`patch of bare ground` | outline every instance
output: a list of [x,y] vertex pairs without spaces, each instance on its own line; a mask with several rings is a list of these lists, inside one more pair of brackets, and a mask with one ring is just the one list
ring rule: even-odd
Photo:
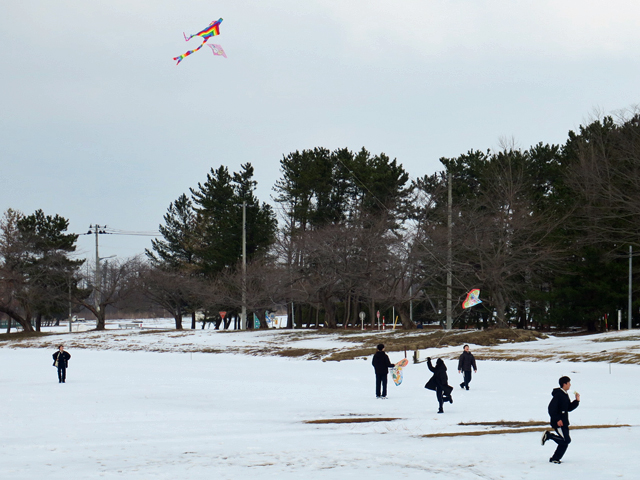
[[60,344],[63,344],[67,350],[70,349],[81,349],[102,348],[102,345],[83,343],[67,342],[60,342],[59,340],[54,342],[51,341],[39,342],[35,344],[23,342],[17,343],[12,343],[8,345],[11,348],[16,348],[14,349],[22,348],[26,349],[29,348],[50,349],[57,350]]
[[602,352],[598,354],[582,354],[578,355],[572,354],[568,354],[563,357],[567,360],[574,362],[602,362],[626,364],[640,364],[640,353],[637,353],[625,351],[617,351],[613,352],[607,352],[606,354]]
[[316,360],[322,358],[322,356],[326,354],[326,351],[317,349],[294,348],[285,349],[277,350],[274,353],[279,356],[284,357],[306,357],[310,360]]
[[619,363],[620,364],[640,364],[640,353],[627,351],[618,351],[591,353],[582,352],[578,354],[571,352],[565,352],[559,351],[548,353],[539,353],[529,352],[525,353],[511,352],[500,352],[482,351],[484,352],[474,354],[477,360],[494,361],[560,361],[577,362],[575,363],[588,362]]
[[343,339],[350,342],[358,342],[362,345],[357,348],[341,350],[328,356],[324,360],[333,361],[347,360],[369,355],[375,352],[375,347],[380,343],[384,343],[386,352],[425,350],[423,349],[470,344],[485,346],[493,346],[508,343],[526,342],[546,338],[546,335],[530,330],[499,329],[467,331],[465,330],[447,331],[442,330],[420,333],[413,331],[401,331],[388,333],[383,336],[377,335],[362,335],[358,337],[353,336]]
[[35,338],[39,338],[54,335],[57,333],[39,332],[16,332],[14,333],[6,333],[0,334],[0,342],[20,342],[26,340]]
[[335,351],[327,356],[324,356],[323,361],[332,361],[351,360],[355,359],[359,357],[364,357],[372,355],[375,351],[375,347],[370,347],[368,348],[354,348],[352,349]]
[[[176,332],[176,330],[156,329],[151,329],[147,330],[142,330],[136,333],[140,335],[149,334],[164,334],[172,332]],[[175,335],[176,337],[185,336],[188,334],[184,333],[183,334]]]
[[210,347],[200,347],[195,350],[195,352],[202,353],[224,353],[224,350],[214,348]]
[[[494,435],[516,433],[538,432],[542,433],[543,429],[536,427],[527,427],[523,428],[501,429],[464,432],[447,432],[421,435],[423,438],[446,437],[473,436]],[[631,427],[631,425],[625,424],[619,424],[615,425],[588,425],[580,426],[572,425],[571,430],[586,429],[597,429],[612,428]]]
[[366,418],[356,417],[351,418],[326,419],[312,420],[308,420],[303,423],[310,424],[333,424],[356,423],[383,422],[398,420],[401,418],[387,417],[370,417]]
[[464,426],[497,426],[502,427],[517,428],[537,426],[544,426],[548,425],[548,422],[534,421],[529,421],[525,422],[519,421],[509,421],[502,420],[495,422],[461,422],[457,425]]
[[[516,343],[533,341],[541,339],[549,338],[545,334],[532,330],[500,329],[489,329],[491,330],[476,331],[460,333],[458,337],[458,342],[462,344],[472,343],[477,345],[488,346],[493,346],[506,343]],[[452,343],[449,345],[454,345],[457,343]]]
[[631,336],[613,336],[597,338],[590,340],[595,343],[619,342],[622,341],[640,341],[640,336],[636,335]]
[[559,331],[555,330],[554,332],[554,336],[559,337],[574,337],[594,335],[598,334],[600,332],[590,331],[589,331],[585,329],[578,329],[580,330],[570,331]]
[[[529,352],[525,353],[507,352],[483,352],[479,353],[474,353],[476,360],[483,361],[547,361],[557,359],[559,355],[551,353],[537,353]],[[451,359],[458,358],[457,352]]]

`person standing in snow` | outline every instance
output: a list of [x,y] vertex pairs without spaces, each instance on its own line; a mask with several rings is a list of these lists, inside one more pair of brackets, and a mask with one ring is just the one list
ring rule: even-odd
[[579,406],[580,396],[576,391],[575,396],[575,400],[571,401],[568,392],[571,386],[571,381],[568,376],[564,376],[559,379],[560,388],[555,388],[552,392],[552,398],[547,409],[550,416],[550,424],[555,433],[547,430],[543,434],[541,442],[543,446],[547,440],[553,440],[557,445],[556,450],[548,462],[559,464],[571,441],[569,430],[569,421],[568,412],[575,410]]
[[54,361],[53,365],[57,368],[58,373],[59,383],[65,383],[66,377],[66,369],[68,366],[68,361],[71,356],[68,352],[64,351],[64,346],[60,344],[58,350],[52,355]]
[[376,398],[386,399],[387,395],[387,383],[388,369],[395,366],[390,360],[388,356],[384,351],[384,345],[380,343],[377,347],[377,352],[373,355],[372,364],[374,368],[376,377]]
[[471,380],[472,376],[471,369],[473,368],[474,372],[477,373],[477,369],[475,359],[472,353],[470,352],[469,345],[464,345],[463,349],[463,353],[460,355],[458,365],[458,372],[464,374],[464,378],[462,383],[460,385],[461,388],[466,388],[466,390],[469,390],[469,384]]
[[433,372],[433,375],[424,387],[431,390],[435,390],[437,399],[439,404],[439,409],[437,413],[444,413],[443,406],[444,401],[454,402],[451,395],[453,389],[454,388],[448,385],[448,378],[446,365],[442,359],[438,359],[434,368],[429,357],[427,359],[427,365],[430,371]]

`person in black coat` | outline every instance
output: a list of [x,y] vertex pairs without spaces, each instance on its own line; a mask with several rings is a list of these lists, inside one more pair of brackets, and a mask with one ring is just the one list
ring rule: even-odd
[[472,353],[470,352],[469,345],[464,345],[463,349],[463,353],[460,355],[458,365],[458,373],[464,373],[464,379],[460,386],[462,388],[466,388],[466,390],[469,390],[469,384],[471,380],[472,376],[471,372],[472,368],[477,374],[477,369],[475,359]]
[[71,356],[68,352],[64,351],[64,346],[60,345],[58,350],[52,355],[54,361],[53,365],[57,368],[58,373],[59,383],[65,383],[66,377],[66,370],[68,366],[68,361]]
[[435,390],[437,399],[439,404],[439,408],[438,413],[444,413],[443,406],[444,401],[454,402],[451,396],[453,388],[448,385],[448,378],[446,365],[442,359],[437,359],[435,367],[432,365],[430,356],[427,359],[427,365],[430,371],[433,372],[433,375],[424,387],[431,390]]
[[376,398],[386,399],[387,395],[387,381],[388,369],[395,366],[390,360],[388,356],[384,351],[384,345],[380,343],[377,347],[377,352],[373,355],[372,364],[374,368],[376,377]]
[[548,439],[553,441],[558,445],[549,462],[559,464],[571,441],[569,430],[569,421],[568,412],[575,410],[579,406],[580,396],[576,391],[575,396],[575,400],[571,401],[568,392],[571,386],[570,377],[564,376],[559,379],[560,388],[555,388],[552,392],[552,398],[547,409],[550,416],[550,424],[555,433],[547,430],[543,433],[542,440],[542,446]]

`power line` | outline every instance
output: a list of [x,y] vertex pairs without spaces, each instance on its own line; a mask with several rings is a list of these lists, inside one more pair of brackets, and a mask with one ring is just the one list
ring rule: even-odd
[[[143,236],[156,237],[161,235],[158,231],[129,231],[112,228],[105,225],[99,225],[89,225],[89,231],[85,233],[79,233],[75,235],[90,235],[101,234],[114,235],[137,236]],[[90,230],[92,229],[98,230],[96,231],[98,232]]]

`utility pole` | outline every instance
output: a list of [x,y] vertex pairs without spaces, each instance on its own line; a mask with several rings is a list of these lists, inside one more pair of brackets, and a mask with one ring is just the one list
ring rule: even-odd
[[93,225],[90,225],[90,229],[89,233],[91,233],[91,228],[93,228],[93,232],[95,235],[95,260],[94,283],[94,304],[97,312],[100,310],[100,291],[99,287],[100,283],[100,268],[99,245],[98,236],[100,232],[100,228],[105,228],[105,226],[101,226],[97,224]]
[[[101,284],[100,267],[99,247],[98,234],[106,234],[106,225],[101,225],[95,224],[89,226],[89,230],[87,234],[95,233],[95,258],[94,285],[94,304],[97,312],[100,310],[100,282]],[[103,257],[106,258],[110,258],[114,256],[109,257]]]
[[242,208],[242,216],[243,220],[242,231],[242,263],[243,267],[242,286],[242,310],[241,317],[242,315],[241,326],[241,330],[247,329],[247,319],[246,296],[246,201],[243,201]]
[[632,247],[630,244],[629,249],[629,271],[628,276],[629,274],[628,283],[628,329],[631,330],[632,328]]
[[447,262],[447,281],[446,304],[446,329],[448,330],[452,329],[452,176],[450,172],[448,172],[447,182],[448,184],[448,210],[447,215],[448,239]]
[[69,299],[68,297],[69,317],[69,331],[71,334],[72,330],[72,310],[71,291],[71,278],[69,281],[68,289]]

